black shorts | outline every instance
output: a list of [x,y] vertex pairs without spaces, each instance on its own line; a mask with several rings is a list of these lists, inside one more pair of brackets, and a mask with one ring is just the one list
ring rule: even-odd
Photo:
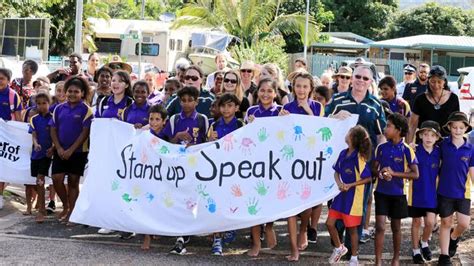
[[418,207],[408,206],[408,211],[409,217],[416,218],[424,217],[426,216],[428,212],[436,214],[437,213],[437,209],[435,208],[422,208]]
[[31,160],[30,166],[31,174],[32,177],[37,177],[38,175],[49,176],[49,169],[51,165],[51,158],[45,157],[40,159]]
[[85,166],[87,162],[87,158],[88,154],[87,152],[74,152],[68,160],[62,160],[59,155],[55,152],[53,157],[52,170],[52,174],[58,174],[63,173],[73,175],[77,175],[82,176],[84,172]]
[[454,199],[445,197],[438,194],[437,197],[438,203],[438,207],[437,209],[439,214],[441,218],[445,218],[451,216],[454,212],[458,212],[462,214],[470,216],[470,210],[471,200],[469,199]]
[[375,211],[376,215],[380,215],[387,216],[393,219],[400,219],[408,217],[408,209],[406,197],[405,195],[396,196],[392,195],[389,195],[377,192],[374,192],[375,200]]

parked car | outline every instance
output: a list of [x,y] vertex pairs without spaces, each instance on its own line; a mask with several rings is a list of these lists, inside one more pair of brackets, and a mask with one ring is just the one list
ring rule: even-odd
[[474,67],[467,67],[458,69],[460,76],[458,79],[458,83],[460,90],[459,96],[461,100],[462,99],[474,100]]

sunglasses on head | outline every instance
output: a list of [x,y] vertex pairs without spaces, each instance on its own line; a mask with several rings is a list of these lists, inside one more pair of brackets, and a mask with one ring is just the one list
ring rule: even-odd
[[200,77],[187,75],[183,78],[186,80],[190,80],[191,79],[193,81],[197,81],[199,78]]
[[233,84],[236,84],[237,82],[237,80],[235,79],[230,79],[226,78],[225,80],[224,78],[224,83],[229,83],[229,82]]
[[252,73],[254,71],[250,69],[241,69],[240,72],[248,73]]
[[360,80],[361,79],[364,81],[369,81],[370,79],[371,78],[359,75],[356,75],[354,76],[355,78]]

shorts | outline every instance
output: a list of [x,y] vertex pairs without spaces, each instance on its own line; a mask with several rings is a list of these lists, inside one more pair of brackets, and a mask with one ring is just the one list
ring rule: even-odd
[[416,218],[424,217],[426,216],[428,212],[436,214],[437,213],[437,209],[435,208],[424,208],[418,207],[408,206],[408,211],[409,217]]
[[87,152],[74,152],[68,160],[62,160],[55,151],[53,158],[52,169],[52,174],[60,174],[64,173],[66,174],[82,176],[84,172],[85,166],[87,162],[87,158],[88,154]]
[[439,214],[441,218],[445,218],[451,216],[454,212],[458,212],[462,214],[470,216],[470,210],[471,200],[469,199],[454,199],[442,196],[438,194],[437,196],[438,198],[438,207],[437,209]]
[[408,207],[407,200],[405,195],[389,195],[377,192],[374,192],[375,202],[375,211],[376,215],[387,216],[393,219],[402,219],[408,217]]
[[348,228],[356,227],[360,225],[362,220],[362,216],[356,216],[345,214],[343,213],[333,209],[329,209],[328,216],[328,217],[333,218],[337,220],[339,219],[343,221],[345,227]]
[[44,158],[38,159],[31,159],[30,168],[32,178],[33,177],[37,177],[38,175],[49,176],[49,169],[51,165],[51,158],[45,157]]

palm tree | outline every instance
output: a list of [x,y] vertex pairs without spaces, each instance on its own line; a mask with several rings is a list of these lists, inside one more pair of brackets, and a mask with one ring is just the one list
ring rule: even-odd
[[[278,10],[281,3],[289,0],[196,0],[195,2],[187,4],[178,12],[178,18],[173,24],[173,28],[178,28],[184,26],[208,27],[221,29],[232,35],[239,37],[244,44],[249,45],[270,36],[297,33],[301,38],[304,43],[305,19],[305,15],[296,13],[292,14],[279,14]],[[308,43],[317,40],[319,29],[314,19],[310,17],[309,22],[308,39]]]

